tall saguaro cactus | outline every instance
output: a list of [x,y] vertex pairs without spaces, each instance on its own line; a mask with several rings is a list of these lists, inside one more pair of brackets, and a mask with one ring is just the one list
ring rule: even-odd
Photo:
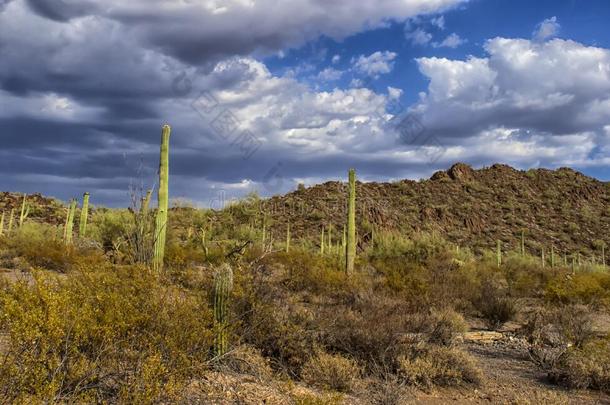
[[4,232],[4,226],[5,212],[3,211],[0,218],[0,236],[2,236]]
[[21,228],[22,227],[25,220],[28,216],[29,214],[30,208],[26,201],[28,195],[24,193],[22,203],[19,220],[19,228]]
[[86,233],[87,223],[88,219],[89,197],[90,196],[88,192],[83,193],[83,204],[82,206],[79,227],[79,235],[80,237],[84,237]]
[[72,199],[69,206],[64,231],[64,242],[67,244],[72,244],[73,226],[74,219],[77,203],[76,199]]
[[290,222],[287,223],[286,236],[286,253],[288,253],[290,248],[291,235],[290,230]]
[[325,250],[325,235],[324,226],[323,224],[321,230],[320,249],[320,254],[324,254]]
[[162,129],[160,152],[159,177],[158,198],[158,207],[155,224],[155,237],[153,263],[153,267],[156,272],[162,270],[164,257],[167,228],[168,218],[168,211],[169,187],[168,183],[169,177],[169,141],[171,130],[170,125],[164,125]]
[[224,355],[228,349],[228,304],[233,285],[233,273],[231,267],[225,263],[217,270],[214,276],[214,319],[216,335],[215,337],[214,354],[216,357]]
[[521,232],[521,246],[520,244],[521,250],[521,255],[524,256],[525,256],[525,235],[523,229]]
[[501,241],[499,240],[497,240],[497,247],[496,251],[497,259],[497,266],[500,267],[502,263],[502,256],[501,245]]
[[14,214],[15,209],[13,208],[12,208],[9,214],[9,219],[7,232],[10,234],[12,230],[14,219],[15,212]]
[[551,264],[551,268],[554,268],[555,266],[555,260],[554,245],[551,245],[550,256]]
[[348,173],[349,188],[348,197],[347,233],[346,260],[346,272],[349,273],[353,272],[356,253],[356,223],[355,216],[356,194],[355,181],[356,183],[356,175],[354,169],[350,169]]
[[545,250],[543,246],[541,249],[541,264],[542,268],[544,268],[546,263],[545,256]]

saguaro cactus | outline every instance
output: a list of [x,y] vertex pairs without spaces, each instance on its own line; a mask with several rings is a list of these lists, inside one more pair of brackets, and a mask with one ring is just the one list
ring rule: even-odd
[[291,235],[290,232],[290,222],[287,223],[286,236],[286,253],[288,253],[290,248]]
[[13,224],[14,220],[14,213],[15,209],[13,208],[12,208],[9,214],[9,220],[7,232],[8,233],[10,234],[12,231]]
[[148,189],[150,190],[147,190],[146,194],[142,202],[141,207],[141,212],[145,215],[147,214],[150,204],[151,197],[152,193],[152,189]]
[[324,254],[325,250],[325,243],[324,226],[322,225],[321,231],[320,248],[320,254]]
[[555,246],[551,245],[550,257],[551,263],[551,267],[554,268],[555,266],[555,260],[554,247]]
[[356,176],[354,169],[350,169],[348,173],[349,187],[348,205],[347,226],[347,235],[346,258],[346,272],[349,273],[353,272],[356,253],[356,223],[355,216],[356,194],[356,190],[355,186]]
[[84,237],[86,233],[87,224],[88,218],[89,198],[89,194],[90,193],[86,192],[83,195],[83,204],[82,206],[79,227],[79,235],[80,237]]
[[155,271],[160,271],[163,266],[168,218],[168,208],[169,188],[168,184],[169,176],[169,141],[171,130],[170,125],[164,125],[162,129],[160,152],[159,177],[158,198],[158,207],[155,224],[155,237],[153,263],[153,267]]
[[0,218],[0,236],[2,236],[4,232],[4,226],[5,212],[3,211]]
[[501,241],[499,240],[497,240],[497,247],[496,251],[497,259],[497,266],[500,267],[502,262],[502,256],[501,245]]
[[544,269],[546,263],[545,256],[545,250],[543,246],[541,249],[541,265]]
[[228,349],[228,304],[233,285],[233,273],[231,267],[227,264],[223,264],[216,272],[214,276],[214,321],[216,334],[214,348],[214,354],[216,357],[224,355]]
[[523,229],[521,232],[521,255],[524,256],[525,256],[525,235]]
[[29,214],[30,208],[26,201],[28,195],[24,193],[22,203],[20,215],[19,220],[19,228],[21,228],[25,220],[28,216]]
[[77,203],[76,199],[72,199],[69,206],[68,211],[64,232],[64,241],[67,245],[72,243],[73,228],[73,224]]

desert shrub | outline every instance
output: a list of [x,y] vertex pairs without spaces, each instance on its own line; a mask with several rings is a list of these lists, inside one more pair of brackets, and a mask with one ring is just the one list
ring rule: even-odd
[[306,362],[301,372],[301,378],[308,384],[341,392],[351,392],[360,373],[358,365],[353,361],[340,355],[334,355],[322,352],[320,352]]
[[362,273],[356,273],[351,275],[347,275],[344,270],[338,257],[324,257],[319,255],[315,255],[303,250],[295,249],[289,253],[279,253],[274,259],[274,264],[283,266],[285,270],[285,282],[287,287],[294,292],[301,291],[307,291],[316,294],[338,297],[339,298],[351,295],[353,291],[358,290],[364,281],[364,277]]
[[174,399],[187,379],[198,374],[205,366],[212,341],[211,332],[211,315],[201,294],[194,294],[178,289],[151,275],[141,267],[116,267],[105,265],[73,271],[67,278],[41,272],[35,273],[33,285],[22,282],[4,285],[0,292],[0,327],[9,337],[0,370],[0,396],[10,402],[30,403],[47,402],[111,402],[148,403]]
[[549,376],[552,381],[571,388],[588,388],[602,390],[610,393],[610,341],[606,338],[591,341],[580,348],[570,348],[549,373]]
[[233,312],[235,316],[234,328],[236,334],[242,341],[260,350],[262,354],[272,360],[271,366],[276,369],[287,373],[292,376],[298,376],[301,368],[314,353],[315,339],[308,325],[311,321],[313,315],[301,306],[294,304],[281,285],[281,279],[277,279],[275,274],[265,274],[256,272],[236,272],[234,282]]
[[98,263],[102,261],[101,253],[93,248],[80,247],[77,245],[66,246],[60,236],[58,228],[50,225],[31,222],[26,222],[22,227],[14,230],[10,237],[5,240],[5,242],[14,255],[23,257],[32,266],[62,272],[68,271],[75,266],[78,262],[87,261],[91,263]]
[[410,332],[417,333],[421,323],[420,319],[414,319],[413,311],[399,299],[370,294],[362,297],[351,307],[345,306],[329,308],[320,308],[317,324],[319,339],[322,344],[331,351],[344,353],[358,360],[367,368],[367,372],[378,373],[394,372],[395,368],[395,359],[405,335]]
[[435,255],[448,250],[448,243],[438,235],[434,233],[417,233],[408,238],[404,235],[395,231],[387,231],[376,234],[375,243],[369,254],[372,259],[379,259],[400,257],[412,263],[417,263],[422,264]]
[[127,210],[97,209],[91,216],[88,226],[87,235],[101,244],[105,251],[113,251],[119,243],[125,239],[133,227],[134,221],[134,214]]
[[507,255],[503,259],[502,270],[505,275],[511,295],[525,297],[535,297],[543,295],[545,288],[549,281],[558,274],[557,269],[552,269],[548,267],[542,268],[540,264],[540,258],[528,255],[522,257],[520,254],[512,252]]
[[444,308],[439,310],[433,310],[425,323],[430,328],[427,332],[428,338],[428,342],[436,344],[448,346],[454,341],[458,334],[468,331],[468,326],[462,315],[450,308]]
[[448,386],[454,386],[461,385],[465,383],[474,384],[480,384],[482,380],[482,374],[472,357],[466,353],[454,348],[440,347],[432,345],[426,346],[411,347],[407,349],[407,353],[398,357],[398,374],[407,384],[428,387],[433,385]]
[[610,305],[610,274],[606,272],[581,272],[569,276],[563,275],[555,278],[548,283],[545,293],[545,297],[550,303],[570,304],[601,305],[606,306]]
[[192,244],[180,244],[177,240],[173,239],[167,242],[164,260],[164,265],[171,269],[183,269],[195,263],[200,263],[204,261],[204,253],[202,249],[197,247]]
[[250,375],[262,380],[266,380],[271,378],[273,373],[268,360],[263,357],[258,349],[252,347],[247,345],[242,345],[231,350],[219,359],[217,361],[215,368],[222,371],[226,371],[241,374]]
[[588,307],[570,305],[557,308],[540,308],[529,315],[523,331],[531,346],[529,352],[533,361],[543,368],[549,370],[553,369],[562,358],[570,346],[581,347],[593,338],[593,333],[591,323],[592,317]]
[[477,301],[476,305],[481,315],[485,321],[489,329],[495,330],[498,329],[507,322],[514,319],[517,313],[517,308],[515,300],[507,295],[506,289],[501,286],[497,280],[486,280],[482,285],[479,299]]

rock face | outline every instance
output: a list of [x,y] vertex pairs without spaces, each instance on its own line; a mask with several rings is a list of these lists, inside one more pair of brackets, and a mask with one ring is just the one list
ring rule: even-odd
[[[502,242],[503,250],[518,249],[521,230],[526,232],[526,248],[537,255],[544,246],[548,251],[552,244],[558,254],[581,252],[589,257],[598,252],[594,247],[601,239],[610,246],[610,184],[598,181],[571,169],[546,170],[542,169],[523,171],[501,164],[476,170],[464,163],[457,163],[446,171],[437,171],[429,180],[417,181],[404,180],[392,183],[357,183],[357,210],[358,228],[362,238],[372,227],[396,229],[406,234],[417,231],[436,232],[450,241],[465,246],[484,249],[494,248],[498,239]],[[275,218],[271,229],[280,238],[289,218],[293,237],[317,238],[321,227],[330,225],[336,230],[342,230],[345,216],[345,183],[330,182],[266,200],[263,206]]]
[[471,166],[463,163],[456,163],[447,171],[447,175],[453,180],[460,181],[469,181],[473,180],[474,176],[474,171]]

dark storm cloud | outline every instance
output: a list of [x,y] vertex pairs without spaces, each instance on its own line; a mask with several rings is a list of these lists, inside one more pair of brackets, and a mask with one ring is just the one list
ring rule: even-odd
[[95,11],[96,7],[93,3],[85,0],[80,0],[76,1],[72,0],[26,0],[30,8],[37,14],[55,21],[61,22],[65,22],[73,18],[89,14]]

